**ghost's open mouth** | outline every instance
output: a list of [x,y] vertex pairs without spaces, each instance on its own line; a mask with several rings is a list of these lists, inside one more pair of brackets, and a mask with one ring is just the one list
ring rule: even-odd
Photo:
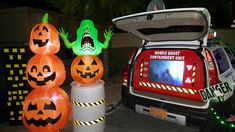
[[83,35],[81,48],[87,47],[94,48],[94,45],[93,40],[91,35],[87,33],[86,33]]

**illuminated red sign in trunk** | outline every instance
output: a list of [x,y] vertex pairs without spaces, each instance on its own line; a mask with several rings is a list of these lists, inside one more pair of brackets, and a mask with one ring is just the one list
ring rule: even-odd
[[134,81],[133,85],[134,89],[163,94],[176,97],[182,98],[199,101],[202,101],[198,91],[199,89],[203,89],[205,86],[205,74],[204,70],[203,61],[197,53],[193,50],[177,50],[155,49],[146,50],[139,55],[134,68]]

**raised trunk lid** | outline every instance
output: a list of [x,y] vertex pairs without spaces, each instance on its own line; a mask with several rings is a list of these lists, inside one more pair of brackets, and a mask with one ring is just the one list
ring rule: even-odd
[[116,26],[118,28],[125,31],[130,32],[143,39],[149,41],[193,41],[206,40],[209,27],[210,27],[210,15],[206,8],[181,8],[180,9],[176,9],[160,10],[156,11],[146,12],[130,15],[125,16],[113,19],[113,22]]

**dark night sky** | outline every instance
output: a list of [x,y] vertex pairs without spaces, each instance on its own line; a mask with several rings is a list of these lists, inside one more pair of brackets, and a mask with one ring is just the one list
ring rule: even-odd
[[16,7],[21,6],[25,6],[37,8],[46,9],[52,10],[52,6],[51,8],[49,5],[46,1],[47,0],[1,0],[0,3],[0,8]]
[[[173,8],[192,7],[204,7],[208,9],[211,14],[212,18],[212,22],[214,26],[213,28],[228,28],[232,22],[232,21],[235,17],[235,4],[234,0],[162,0],[165,2],[166,8]],[[50,1],[48,0],[1,0],[0,3],[0,8],[14,7],[21,6],[26,6],[44,9],[50,10],[54,10],[54,8],[46,1]],[[146,0],[146,2],[150,1],[152,0]],[[230,8],[227,6],[231,5]]]

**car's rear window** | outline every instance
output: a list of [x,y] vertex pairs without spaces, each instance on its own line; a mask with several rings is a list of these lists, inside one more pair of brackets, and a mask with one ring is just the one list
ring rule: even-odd
[[215,56],[216,62],[218,66],[219,72],[221,74],[228,70],[229,68],[229,63],[226,56],[224,51],[220,48],[218,49],[217,49],[213,51],[213,55]]
[[230,61],[233,68],[234,70],[235,68],[235,61],[234,56],[232,52],[229,48],[224,48],[228,56]]
[[140,32],[145,35],[159,34],[166,33],[170,33],[185,32],[202,32],[203,30],[203,26],[195,25],[194,26],[192,25],[188,26],[190,25],[185,25],[183,26],[171,26],[164,28],[148,28],[136,29]]

